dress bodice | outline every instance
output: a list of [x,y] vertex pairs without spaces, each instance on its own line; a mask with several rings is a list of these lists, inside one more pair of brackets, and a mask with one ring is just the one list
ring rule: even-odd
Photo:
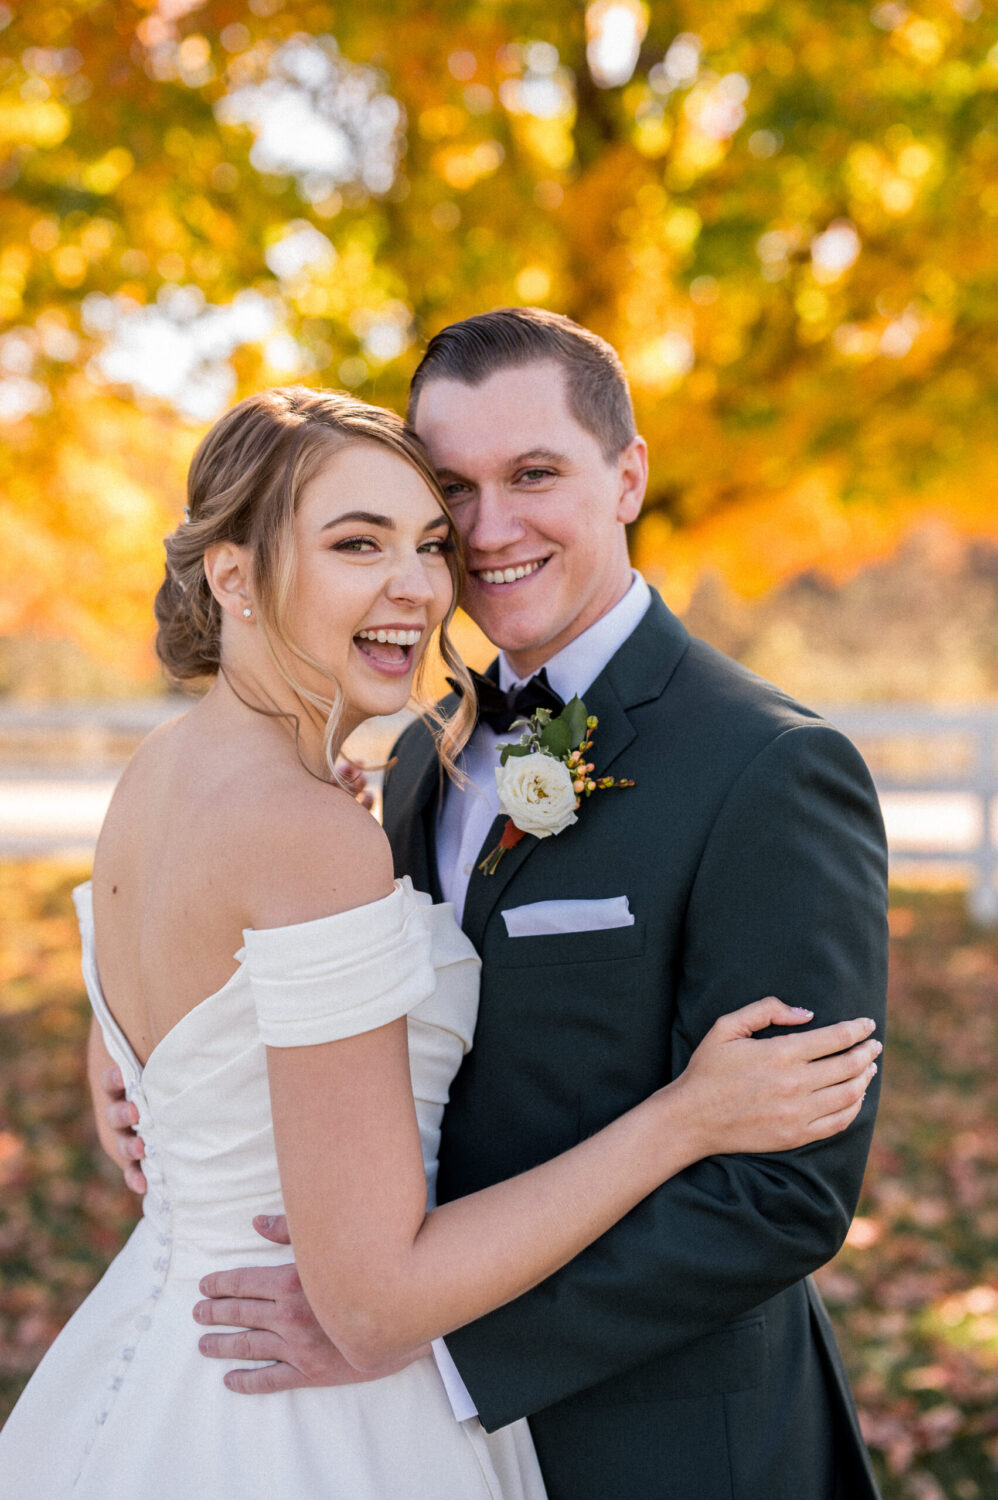
[[236,971],[222,988],[189,1011],[155,1047],[143,1068],[105,1002],[96,965],[91,886],[87,883],[74,893],[80,923],[86,988],[110,1054],[121,1069],[127,1096],[139,1110],[138,1130],[146,1144],[144,1214],[171,1260],[187,1246],[200,1260],[260,1254],[263,1244],[250,1225],[254,1213],[282,1211],[282,1203],[271,1122],[265,1048],[328,1041],[372,1029],[407,1014],[411,1076],[431,1206],[434,1201],[440,1126],[450,1084],[472,1040],[477,1011],[479,959],[446,905],[435,905],[405,879],[383,900],[314,921],[276,929],[245,931]]
[[247,1363],[203,1358],[192,1316],[201,1277],[213,1270],[287,1262],[289,1251],[254,1234],[252,1215],[282,1209],[270,1117],[266,1048],[325,1042],[408,1017],[411,1076],[431,1204],[441,1117],[452,1078],[471,1042],[478,1001],[478,958],[447,907],[435,906],[404,880],[382,901],[298,926],[245,933],[237,969],[223,987],[184,1015],[141,1066],[106,1004],[96,968],[91,890],[85,885],[75,893],[82,934],[85,983],[109,1050],[121,1069],[147,1148],[143,1220],[53,1344],[0,1432],[0,1490],[5,1498],[70,1496],[83,1500],[280,1500],[383,1500],[387,1496],[433,1496],[437,1500],[544,1500],[544,1488],[525,1421],[488,1435],[476,1420],[456,1421],[434,1358],[428,1353],[378,1381],[281,1391],[251,1401],[226,1387],[222,1375]]

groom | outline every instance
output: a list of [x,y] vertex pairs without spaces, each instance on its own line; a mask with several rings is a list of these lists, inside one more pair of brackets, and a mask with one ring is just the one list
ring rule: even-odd
[[[886,965],[885,864],[881,823],[870,778],[852,746],[813,715],[691,637],[628,565],[625,526],[638,516],[646,481],[646,447],[636,435],[625,377],[613,350],[589,333],[550,313],[514,309],[465,320],[433,339],[413,381],[408,416],[427,445],[467,548],[467,610],[500,650],[498,686],[505,689],[542,668],[563,699],[579,693],[598,722],[590,757],[598,774],[635,779],[634,789],[598,793],[580,805],[577,825],[544,841],[526,836],[487,877],[476,866],[503,826],[492,823],[496,732],[481,725],[466,751],[466,768],[492,805],[449,790],[438,807],[438,775],[429,734],[417,723],[403,737],[385,789],[385,819],[399,872],[455,904],[484,961],[477,1040],[452,1089],[440,1162],[440,1197],[457,1197],[535,1165],[603,1125],[681,1069],[718,1014],[768,993],[814,1009],[817,1023],[868,1013],[882,1022]],[[526,1296],[448,1337],[447,1346],[487,1428],[528,1415],[551,1500],[664,1497],[691,1500],[859,1500],[877,1494],[832,1333],[808,1274],[839,1249],[858,1196],[874,1118],[873,1098],[847,1133],[799,1152],[761,1158],[723,1157],[699,1163],[668,1183],[568,1266]],[[565,902],[560,931],[512,937],[538,905]],[[599,902],[625,895],[634,924],[588,929],[608,918]]]
[[[484,961],[476,1043],[455,1082],[445,1119],[438,1189],[443,1201],[523,1171],[574,1144],[677,1074],[718,1015],[769,993],[814,1010],[816,1025],[867,1013],[883,1023],[886,960],[885,855],[876,795],[858,754],[818,717],[693,638],[628,564],[625,526],[640,513],[648,469],[620,362],[607,344],[563,317],[514,308],[468,319],[433,338],[413,381],[409,417],[428,446],[467,549],[467,610],[502,652],[489,674],[504,694],[545,667],[549,686],[565,700],[578,693],[598,723],[590,756],[596,770],[637,784],[583,800],[575,826],[542,841],[527,835],[488,876],[477,865],[500,836],[494,774],[503,718],[478,724],[463,766],[484,797],[441,786],[432,739],[420,722],[403,734],[385,789],[385,818],[398,872],[455,906]],[[447,1337],[455,1411],[476,1410],[490,1430],[527,1414],[552,1500],[870,1500],[877,1492],[828,1320],[808,1276],[840,1248],[859,1193],[876,1108],[873,1094],[845,1134],[784,1155],[710,1158],[669,1181],[579,1257],[525,1296]],[[212,1304],[201,1321],[279,1327],[290,1364],[318,1366],[314,1328],[285,1280],[268,1301]],[[253,1357],[253,1335],[212,1335],[212,1353]],[[212,1297],[241,1297],[239,1272],[209,1278]]]

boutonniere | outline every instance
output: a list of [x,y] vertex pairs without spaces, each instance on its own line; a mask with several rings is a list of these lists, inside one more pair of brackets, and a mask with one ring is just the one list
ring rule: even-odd
[[503,744],[496,773],[500,809],[508,818],[498,843],[477,867],[485,875],[493,874],[506,850],[514,848],[526,833],[542,839],[560,833],[578,821],[577,812],[583,800],[597,791],[635,786],[633,780],[594,775],[595,765],[586,759],[599,720],[587,714],[584,703],[576,696],[556,715],[549,709],[539,708],[526,720],[520,742]]

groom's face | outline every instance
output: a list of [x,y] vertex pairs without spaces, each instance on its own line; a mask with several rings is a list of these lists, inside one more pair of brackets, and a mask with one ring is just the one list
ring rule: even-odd
[[643,440],[635,439],[616,460],[606,461],[596,437],[580,425],[567,406],[562,367],[547,360],[499,371],[476,387],[445,377],[429,379],[420,392],[414,423],[432,458],[465,545],[468,577],[464,606],[486,635],[505,651],[518,675],[528,675],[604,614],[626,593],[630,580],[624,525],[638,515],[647,476]]

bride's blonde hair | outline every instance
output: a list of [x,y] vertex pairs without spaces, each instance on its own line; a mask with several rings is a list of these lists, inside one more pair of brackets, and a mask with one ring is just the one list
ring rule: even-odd
[[[254,611],[271,656],[307,717],[324,724],[323,747],[328,769],[334,775],[334,741],[343,710],[342,693],[333,673],[292,639],[285,625],[296,579],[294,517],[304,488],[337,451],[359,442],[375,443],[395,453],[419,473],[450,522],[451,536],[456,541],[454,525],[434,471],[418,437],[397,414],[341,393],[290,385],[246,397],[212,427],[196,451],[189,471],[186,519],[166,540],[166,574],[155,599],[156,651],[169,677],[180,685],[216,675],[221,669],[221,609],[209,587],[204,566],[205,550],[222,541],[249,548],[252,558]],[[454,648],[447,630],[464,588],[464,567],[459,545],[445,555],[453,584],[453,600],[436,638],[439,654],[462,690],[460,705],[448,719],[441,716],[419,693],[428,657],[424,654],[413,686],[420,713],[434,726],[442,766],[454,775],[455,759],[473,728],[475,697],[469,674]],[[279,644],[289,660],[301,662],[328,679],[329,694],[316,693],[302,685],[282,661],[275,644]]]

